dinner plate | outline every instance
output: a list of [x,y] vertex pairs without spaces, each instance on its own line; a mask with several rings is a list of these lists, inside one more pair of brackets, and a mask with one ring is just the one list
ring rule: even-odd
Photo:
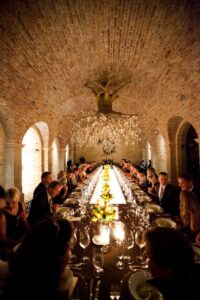
[[65,204],[70,205],[74,205],[78,204],[78,200],[75,198],[69,198],[65,200],[64,203]]
[[170,219],[168,218],[159,218],[155,220],[155,222],[159,227],[163,227],[176,228],[176,223]]
[[140,202],[147,203],[151,201],[151,200],[148,196],[144,195],[145,196],[141,196],[139,200]]
[[75,191],[70,194],[73,195],[76,196],[74,195],[78,196],[82,193],[81,192]]
[[162,213],[163,212],[163,208],[158,205],[153,204],[149,204],[146,209],[147,209],[147,212],[150,213]]
[[150,273],[150,272],[142,270],[139,271],[134,273],[129,277],[128,284],[129,289],[130,293],[134,298],[136,300],[147,300],[145,299],[152,300],[163,300],[163,297],[159,290],[147,282],[147,280],[151,279],[152,277]]

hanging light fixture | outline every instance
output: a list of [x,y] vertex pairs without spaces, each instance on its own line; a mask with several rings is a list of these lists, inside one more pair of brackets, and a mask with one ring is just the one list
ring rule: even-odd
[[118,91],[129,83],[129,82],[122,83],[122,84],[114,89],[111,85],[111,79],[103,79],[98,82],[96,81],[84,84],[86,87],[91,89],[95,95],[97,102],[98,112],[92,111],[86,111],[79,114],[78,116],[73,118],[71,130],[72,130],[71,141],[80,147],[88,147],[92,146],[101,145],[104,155],[110,155],[115,152],[116,148],[116,144],[120,142],[127,144],[134,144],[140,140],[141,132],[138,122],[138,117],[135,115],[129,115],[118,112],[113,111],[112,108],[113,101],[118,97]]

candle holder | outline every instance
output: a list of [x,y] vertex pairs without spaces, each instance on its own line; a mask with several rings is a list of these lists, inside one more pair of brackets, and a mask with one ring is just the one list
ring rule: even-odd
[[121,222],[115,222],[114,226],[114,230],[113,231],[114,237],[116,241],[117,249],[117,255],[119,260],[117,261],[116,266],[118,269],[122,270],[125,266],[123,260],[122,260],[124,255],[123,242],[125,238],[125,231],[124,224]]
[[100,225],[100,236],[102,243],[102,251],[105,253],[109,251],[110,247],[109,248],[110,238],[110,230],[109,225],[103,224],[104,225]]

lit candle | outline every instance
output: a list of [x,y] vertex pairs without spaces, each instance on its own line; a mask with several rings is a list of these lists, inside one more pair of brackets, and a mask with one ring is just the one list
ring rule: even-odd
[[125,236],[125,232],[123,227],[125,226],[121,223],[117,222],[115,224],[114,231],[114,235],[115,239],[119,242],[122,242],[124,240]]
[[100,238],[103,245],[108,245],[110,241],[110,230],[108,226],[104,225],[103,224],[100,228]]

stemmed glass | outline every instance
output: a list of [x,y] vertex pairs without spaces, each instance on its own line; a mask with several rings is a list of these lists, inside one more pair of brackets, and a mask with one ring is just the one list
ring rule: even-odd
[[[90,242],[90,237],[88,232],[87,229],[83,228],[79,233],[79,244],[84,250],[89,246]],[[90,260],[88,256],[84,256],[83,255],[82,260],[86,262]]]
[[128,234],[127,235],[125,242],[125,247],[127,250],[127,254],[122,258],[127,261],[128,264],[132,264],[134,261],[132,260],[131,262],[131,259],[130,250],[134,247],[135,243],[134,238],[134,234],[135,233],[131,232]]
[[[74,228],[74,231],[72,239],[72,247],[74,248],[77,242],[77,228]],[[72,254],[69,262],[72,263],[74,263],[76,261],[77,257],[75,254]]]
[[142,255],[142,249],[143,249],[145,245],[144,236],[144,229],[142,227],[138,227],[140,228],[137,228],[135,235],[135,242],[138,246],[140,248],[140,252],[139,256],[136,257],[137,260],[142,264],[144,263],[144,259]]
[[94,247],[96,248],[94,248],[93,257],[93,265],[95,269],[95,274],[93,275],[97,278],[99,278],[103,272],[104,258],[103,253],[101,248]]
[[114,232],[114,236],[116,241],[117,249],[117,255],[119,260],[117,261],[116,266],[117,268],[121,270],[122,269],[125,267],[124,262],[122,261],[124,254],[123,242],[125,237],[124,224],[121,222],[115,222]]
[[119,270],[125,269],[124,268],[125,266],[123,261],[124,253],[124,249],[122,241],[116,241],[117,245],[117,256],[119,260],[117,261],[116,266]]

